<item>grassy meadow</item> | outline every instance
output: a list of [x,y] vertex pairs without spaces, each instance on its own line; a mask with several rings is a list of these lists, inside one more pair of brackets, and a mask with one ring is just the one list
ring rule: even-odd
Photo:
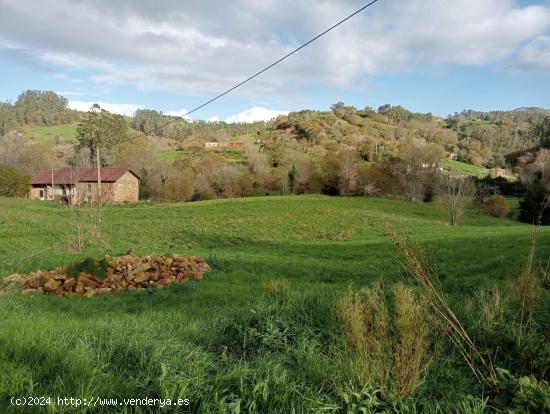
[[[473,413],[490,412],[498,407],[498,397],[476,380],[460,353],[422,309],[420,290],[403,268],[403,259],[388,236],[388,225],[424,246],[433,258],[446,299],[485,357],[517,378],[532,374],[539,379],[549,374],[550,348],[543,335],[550,323],[550,296],[545,291],[527,318],[519,321],[513,286],[526,263],[533,227],[468,211],[459,226],[449,227],[445,211],[435,203],[420,204],[385,198],[317,196],[313,195],[230,199],[178,204],[143,204],[106,207],[100,235],[93,226],[96,210],[89,208],[70,209],[53,204],[0,198],[0,279],[8,274],[64,266],[90,256],[159,253],[202,254],[213,268],[203,280],[186,282],[159,289],[89,298],[18,294],[8,289],[0,290],[0,412],[20,412],[9,406],[9,397],[26,395],[122,398],[189,398],[190,407],[164,409],[140,407],[126,412],[326,413],[393,412]],[[378,309],[371,315],[391,315],[386,327],[373,328],[373,338],[352,339],[354,303],[363,299],[353,295],[363,289]],[[358,342],[371,354],[375,345],[383,344],[402,360],[411,361],[422,345],[425,352],[417,369],[411,364],[399,365],[407,381],[394,377],[395,362],[377,352],[366,362]],[[538,229],[536,255],[541,262],[550,259],[550,227]],[[113,412],[110,408],[59,407],[49,407],[50,412]],[[399,324],[390,320],[408,321],[399,311],[408,307],[421,319]],[[516,404],[546,396],[514,394],[508,398]],[[413,339],[412,354],[403,354],[407,341]]]
[[63,143],[68,142],[73,142],[74,140],[77,123],[72,123],[70,124],[47,126],[39,126],[31,125],[22,127],[21,131],[26,138],[40,142],[55,142],[56,139]]
[[452,160],[443,160],[443,166],[448,169],[451,174],[455,174],[458,173],[462,174],[466,174],[480,178],[484,177],[484,176],[488,175],[489,171],[488,169],[471,164],[465,163],[460,161]]
[[[241,148],[216,148],[212,149],[203,150],[218,156],[227,161],[234,162],[238,163],[243,161],[244,154],[244,150]],[[188,157],[192,158],[196,149],[188,150],[180,149],[182,150],[164,151],[160,152],[157,154],[157,159],[172,162],[181,157]]]

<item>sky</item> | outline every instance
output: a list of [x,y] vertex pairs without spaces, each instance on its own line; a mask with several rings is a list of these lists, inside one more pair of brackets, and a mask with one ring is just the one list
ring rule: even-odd
[[[94,102],[110,111],[130,115],[138,108],[155,109],[171,115],[181,115],[248,77],[367,3],[360,0],[156,0],[0,0],[0,100],[14,102],[23,90],[52,90],[66,97],[70,107],[86,111]],[[361,108],[386,104],[401,105],[413,111],[428,112],[443,116],[466,109],[487,110],[507,110],[525,106],[550,107],[550,0],[380,0],[372,6],[264,74],[192,115],[196,119],[244,122],[269,119],[283,113],[305,109],[325,110],[338,101]]]

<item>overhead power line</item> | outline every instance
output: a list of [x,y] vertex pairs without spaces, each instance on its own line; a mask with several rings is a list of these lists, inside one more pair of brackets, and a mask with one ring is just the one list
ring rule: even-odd
[[168,125],[181,119],[182,119],[217,100],[250,81],[283,61],[307,46],[345,22],[374,4],[380,0],[372,0],[346,17],[336,23],[311,39],[272,63],[247,78],[241,82],[228,89],[182,115],[176,117],[152,129],[152,130],[143,132],[142,135],[149,134],[163,128]]

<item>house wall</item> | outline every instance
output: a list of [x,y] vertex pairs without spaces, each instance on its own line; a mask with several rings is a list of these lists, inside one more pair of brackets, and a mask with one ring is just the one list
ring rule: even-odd
[[114,199],[113,201],[118,203],[123,202],[137,202],[139,195],[139,181],[131,172],[127,172],[114,183]]
[[[35,200],[52,200],[54,196],[56,199],[62,197],[68,197],[72,195],[73,190],[73,186],[69,185],[54,185],[52,190],[52,185],[35,185],[30,188],[29,198]],[[43,193],[42,197],[40,194],[41,190]]]
[[47,186],[33,186],[32,188],[31,186],[29,197],[34,200],[40,200],[45,198],[43,197],[40,197],[40,190],[41,192],[42,190],[45,197],[45,187]]
[[[91,182],[87,183],[86,182],[82,183],[78,183],[76,187],[76,201],[78,204],[85,203],[97,203],[99,198],[98,183],[96,182]],[[114,183],[101,183],[102,195],[102,199],[103,203],[108,204],[114,202]]]

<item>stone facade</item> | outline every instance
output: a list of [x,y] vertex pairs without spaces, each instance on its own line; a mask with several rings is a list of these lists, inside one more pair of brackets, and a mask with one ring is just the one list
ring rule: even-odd
[[135,175],[130,172],[126,172],[123,176],[118,179],[114,184],[113,192],[114,196],[114,202],[118,203],[125,202],[137,202],[139,195],[139,181]]
[[[47,172],[41,172],[40,176],[34,177],[29,197],[35,200],[60,200],[69,204],[96,204],[99,198],[98,183],[95,177],[96,172],[80,170],[81,175],[66,171],[67,166],[65,169],[54,170],[54,182],[53,189]],[[128,169],[116,168],[104,168],[101,175],[107,177],[101,184],[102,200],[104,204],[137,202],[139,197],[139,177]]]

